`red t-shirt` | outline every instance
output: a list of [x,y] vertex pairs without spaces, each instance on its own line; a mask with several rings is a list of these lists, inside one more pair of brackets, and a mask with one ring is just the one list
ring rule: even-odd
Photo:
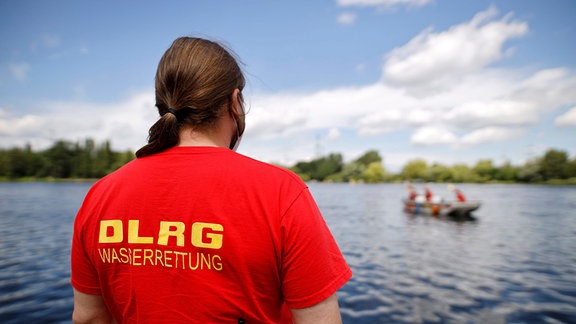
[[432,191],[428,189],[425,189],[425,193],[426,201],[431,201],[431,199],[433,195]]
[[176,147],[154,155],[134,160],[112,174],[102,179],[91,188],[76,218],[72,248],[71,283],[78,291],[89,294],[102,294],[107,307],[118,322],[237,322],[240,318],[248,322],[291,322],[289,308],[303,308],[312,306],[332,295],[351,277],[351,272],[305,184],[290,171],[254,160],[224,148],[206,147]]
[[466,200],[465,196],[463,194],[460,190],[456,189],[455,191],[456,195],[458,201],[463,202],[467,201]]

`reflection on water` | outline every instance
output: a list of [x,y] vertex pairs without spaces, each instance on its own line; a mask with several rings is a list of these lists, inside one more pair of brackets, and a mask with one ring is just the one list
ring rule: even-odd
[[[311,189],[326,219],[354,272],[354,276],[339,294],[344,323],[444,323],[572,323],[576,322],[576,187],[525,186],[521,185],[460,185],[469,198],[483,200],[483,206],[474,213],[476,221],[456,221],[448,217],[419,216],[403,213],[400,201],[405,192],[403,186],[394,184],[376,185],[311,184]],[[69,282],[69,250],[73,218],[90,184],[0,183],[0,323],[69,322],[72,308],[72,297]],[[432,185],[432,189],[450,198],[445,187]]]

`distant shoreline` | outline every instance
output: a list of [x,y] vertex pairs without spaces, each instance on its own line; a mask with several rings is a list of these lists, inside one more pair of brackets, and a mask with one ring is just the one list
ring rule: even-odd
[[[102,178],[65,178],[43,177],[26,177],[16,178],[0,177],[0,183],[31,183],[35,182],[42,183],[85,183],[96,182]],[[498,181],[493,180],[484,182],[460,182],[457,184],[515,184],[538,185],[569,186],[576,185],[576,178],[572,178],[568,179],[553,179],[545,181],[533,182]],[[343,182],[317,181],[311,180],[305,182],[316,183],[334,183],[355,184],[353,185],[364,184],[370,185],[377,184],[383,184],[404,183],[408,181],[387,181],[371,183],[359,182]],[[434,182],[412,181],[413,184],[447,184],[453,182]]]
[[8,182],[21,183],[43,182],[50,183],[84,183],[95,182],[99,180],[99,178],[65,178],[43,177],[28,177],[16,178],[0,177],[0,183],[10,183]]

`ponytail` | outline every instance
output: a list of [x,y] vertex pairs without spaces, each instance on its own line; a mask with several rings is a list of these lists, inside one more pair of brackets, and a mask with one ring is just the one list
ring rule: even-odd
[[166,112],[149,130],[148,144],[139,149],[136,153],[136,157],[139,158],[149,155],[154,154],[175,146],[178,144],[179,138],[180,124],[174,113]]

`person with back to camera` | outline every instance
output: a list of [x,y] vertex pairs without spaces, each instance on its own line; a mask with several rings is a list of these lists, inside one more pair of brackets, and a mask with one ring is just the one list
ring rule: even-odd
[[235,152],[245,127],[242,91],[245,79],[234,57],[220,45],[206,39],[183,37],[175,40],[160,60],[155,80],[156,106],[161,117],[149,130],[149,143],[136,152],[137,158],[99,181],[90,189],[76,217],[71,254],[71,282],[74,289],[74,322],[165,323],[337,323],[342,321],[335,292],[350,279],[352,274],[305,183],[290,171],[248,158]]

